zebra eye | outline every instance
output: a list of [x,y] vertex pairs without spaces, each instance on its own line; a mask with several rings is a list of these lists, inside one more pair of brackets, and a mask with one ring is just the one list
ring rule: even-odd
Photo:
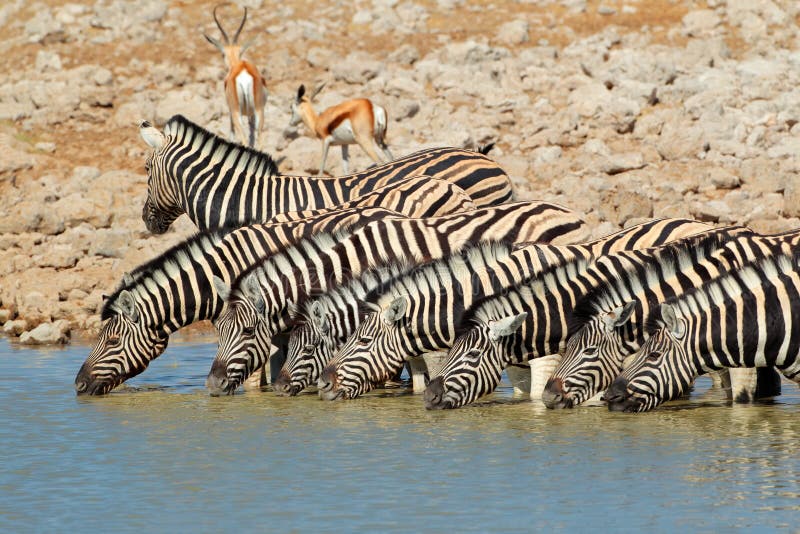
[[106,339],[106,346],[110,347],[114,347],[119,345],[120,343],[120,338],[117,336],[113,336],[115,337],[110,337]]
[[476,363],[480,360],[481,354],[480,350],[475,349],[471,349],[465,353],[463,357],[466,361],[472,363]]
[[368,345],[372,342],[373,338],[369,336],[363,336],[358,340],[358,344],[363,346],[367,346]]
[[593,355],[597,352],[597,348],[592,346],[590,347],[586,347],[583,351],[584,354],[589,356]]
[[306,353],[311,353],[315,351],[316,345],[312,344],[308,344],[303,347],[303,351]]
[[661,357],[662,353],[658,351],[652,351],[654,352],[650,352],[647,356],[647,360],[653,362],[658,361]]
[[255,333],[255,327],[253,326],[243,327],[242,334],[245,336],[249,337],[253,337]]

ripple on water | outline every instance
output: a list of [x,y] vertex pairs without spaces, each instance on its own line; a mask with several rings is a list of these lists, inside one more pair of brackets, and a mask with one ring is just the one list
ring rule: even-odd
[[788,383],[776,403],[731,406],[699,387],[691,398],[641,415],[614,414],[596,406],[555,412],[514,396],[508,384],[477,404],[456,411],[426,412],[419,397],[399,390],[377,391],[354,401],[326,403],[311,394],[290,398],[259,391],[219,398],[207,396],[203,384],[216,348],[210,343],[172,343],[166,353],[125,387],[103,398],[77,398],[71,382],[90,348],[77,345],[58,350],[19,349],[0,340],[0,396],[5,408],[0,416],[0,441],[4,446],[4,470],[0,482],[0,530],[107,527],[110,521],[126,530],[244,527],[303,530],[345,527],[369,530],[459,529],[469,531],[551,527],[584,528],[588,524],[616,528],[787,528],[800,507],[800,462],[796,450],[800,429],[798,388]]

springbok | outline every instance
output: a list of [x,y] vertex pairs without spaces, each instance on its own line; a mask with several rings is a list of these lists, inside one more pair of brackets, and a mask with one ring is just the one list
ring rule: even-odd
[[[310,96],[306,96],[305,85],[300,85],[296,98],[292,105],[291,125],[297,125],[301,120],[323,143],[322,157],[319,174],[323,174],[328,151],[330,145],[341,145],[344,175],[349,173],[349,145],[357,143],[373,161],[380,164],[394,159],[385,142],[388,118],[386,111],[383,107],[374,104],[368,99],[354,99],[345,101],[326,109],[318,116],[310,102],[324,88],[323,83]],[[377,149],[381,150],[386,160],[380,157]]]
[[[213,11],[213,18],[222,35],[224,43],[204,33],[204,37],[222,52],[228,70],[224,80],[224,89],[230,115],[231,129],[231,140],[239,139],[242,144],[256,148],[263,124],[263,116],[266,99],[266,85],[265,80],[254,64],[241,58],[252,42],[252,38],[243,45],[238,45],[238,39],[247,19],[247,7],[244,8],[244,16],[231,42],[217,17],[217,9],[228,4],[218,4]],[[244,116],[248,117],[249,127],[249,137],[244,134]]]

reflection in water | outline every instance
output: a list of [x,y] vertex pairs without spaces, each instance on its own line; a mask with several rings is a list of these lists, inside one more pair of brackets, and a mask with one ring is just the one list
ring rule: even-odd
[[508,386],[476,405],[453,411],[426,412],[419,397],[398,390],[380,391],[349,402],[323,403],[313,394],[291,398],[256,392],[222,398],[210,398],[202,385],[215,349],[212,344],[172,344],[167,352],[125,388],[103,398],[76,398],[72,389],[72,379],[89,348],[76,346],[54,351],[18,350],[0,343],[0,399],[5,407],[0,422],[0,442],[4,447],[4,468],[0,483],[0,531],[121,527],[126,530],[219,529],[232,525],[273,530],[351,529],[411,531],[453,529],[472,531],[553,528],[586,528],[586,524],[627,529],[681,527],[706,530],[736,527],[787,528],[800,509],[798,443],[800,396],[796,387],[787,383],[782,397],[772,404],[731,406],[698,387],[692,398],[638,416],[610,413],[602,407],[554,411],[513,396]]

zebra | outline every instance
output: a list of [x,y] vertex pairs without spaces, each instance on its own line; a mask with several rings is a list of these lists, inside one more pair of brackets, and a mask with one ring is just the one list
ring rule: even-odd
[[231,394],[256,369],[265,363],[272,337],[284,333],[291,324],[290,305],[297,306],[310,295],[316,295],[348,282],[366,270],[398,263],[416,264],[444,256],[471,243],[490,240],[505,241],[553,241],[578,239],[586,233],[585,223],[578,215],[563,207],[550,203],[533,201],[506,204],[443,217],[423,219],[400,219],[374,222],[365,226],[327,251],[290,254],[255,265],[239,276],[230,289],[230,298],[226,312],[218,319],[219,349],[207,379],[207,386],[212,395]]
[[582,258],[587,259],[600,252],[622,247],[649,246],[709,229],[708,225],[684,220],[661,220],[643,224],[582,245],[563,246],[536,244],[521,247],[513,251],[505,247],[485,246],[429,264],[376,288],[363,300],[361,323],[324,370],[318,383],[319,395],[326,400],[354,398],[396,373],[406,361],[425,353],[447,350],[455,339],[455,328],[467,308],[476,300],[496,293],[552,266]]
[[294,396],[311,384],[315,384],[324,366],[331,358],[336,350],[349,336],[358,324],[358,303],[373,288],[411,269],[411,265],[401,263],[391,265],[384,268],[368,270],[358,277],[315,298],[310,299],[298,305],[290,307],[291,328],[287,343],[286,359],[276,379],[272,384],[273,390],[279,393]]
[[185,212],[200,230],[264,222],[280,212],[323,208],[333,206],[374,189],[414,175],[425,175],[446,180],[462,188],[479,207],[505,203],[512,198],[511,180],[498,165],[481,153],[455,148],[443,148],[424,150],[360,173],[337,178],[280,175],[276,164],[269,155],[228,141],[208,131],[178,114],[167,122],[163,133],[145,121],[140,126],[140,133],[147,145],[153,149],[146,159],[145,168],[148,178],[148,189],[142,216],[148,231],[157,234],[166,232],[174,220]]
[[800,275],[797,255],[780,254],[750,263],[739,270],[731,271],[691,291],[668,300],[653,311],[648,319],[649,338],[635,354],[625,371],[615,379],[604,395],[610,411],[638,412],[647,411],[682,394],[698,375],[727,367],[752,367],[775,366],[790,380],[800,384],[800,329],[796,326],[800,318]]
[[[624,359],[638,349],[645,340],[644,320],[652,308],[664,300],[750,261],[775,254],[790,252],[800,244],[800,230],[781,234],[765,236],[743,234],[730,241],[707,258],[695,264],[687,257],[682,259],[691,263],[676,268],[674,272],[668,272],[664,269],[640,272],[640,265],[636,263],[620,266],[615,277],[591,291],[578,302],[573,313],[574,322],[570,327],[565,355],[546,384],[542,399],[549,408],[567,408],[580,404],[608,387],[612,381],[621,371]],[[735,391],[734,400],[745,402],[761,396],[774,396],[780,392],[779,378],[771,368],[760,368],[754,387]]]
[[144,371],[150,362],[165,350],[171,333],[194,322],[207,319],[214,321],[223,309],[224,301],[217,289],[233,279],[242,271],[268,254],[276,254],[289,244],[324,231],[338,230],[343,233],[349,228],[399,216],[396,212],[383,208],[366,207],[341,210],[321,210],[315,217],[282,223],[253,225],[234,229],[227,228],[200,232],[126,274],[111,296],[106,299],[100,315],[104,322],[95,345],[76,376],[75,385],[78,394],[98,395],[107,393],[126,380]]
[[[458,328],[459,335],[449,352],[440,375],[429,383],[424,396],[425,406],[430,409],[457,408],[495,389],[505,367],[550,354],[562,354],[567,338],[568,329],[577,300],[599,285],[618,275],[619,264],[637,263],[641,266],[652,265],[664,269],[676,269],[678,265],[689,265],[708,256],[736,235],[752,233],[743,227],[729,227],[710,231],[655,248],[617,252],[594,260],[582,258],[562,264],[530,278],[500,294],[488,297],[477,302],[465,313]],[[675,257],[687,255],[691,260],[676,262]]]

